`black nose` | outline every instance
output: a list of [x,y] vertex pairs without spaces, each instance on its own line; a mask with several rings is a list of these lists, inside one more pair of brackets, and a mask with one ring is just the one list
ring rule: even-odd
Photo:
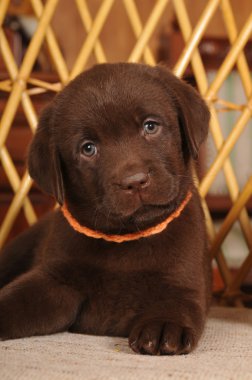
[[123,178],[120,183],[120,187],[124,190],[131,191],[136,191],[141,190],[149,185],[150,179],[149,174],[143,173],[136,173],[136,174]]

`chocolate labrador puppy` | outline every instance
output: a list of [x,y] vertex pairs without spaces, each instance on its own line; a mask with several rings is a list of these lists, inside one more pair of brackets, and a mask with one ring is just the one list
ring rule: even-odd
[[51,213],[7,245],[0,256],[0,339],[9,339],[67,331],[79,333],[129,337],[129,345],[136,352],[144,354],[186,354],[195,347],[203,330],[211,292],[211,274],[204,220],[199,197],[192,178],[191,166],[208,131],[209,113],[205,103],[194,89],[174,76],[164,68],[136,64],[120,63],[98,65],[80,75],[67,86],[43,112],[29,152],[28,163],[30,175],[45,192],[54,196],[62,207]]

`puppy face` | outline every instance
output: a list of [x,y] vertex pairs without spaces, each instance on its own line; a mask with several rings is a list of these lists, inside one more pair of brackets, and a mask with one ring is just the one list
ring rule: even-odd
[[209,118],[208,111],[204,103],[194,90],[161,67],[151,68],[147,66],[134,64],[107,64],[97,66],[79,76],[64,89],[42,115],[29,155],[29,166],[30,174],[45,191],[54,195],[61,204],[66,202],[70,210],[80,223],[105,232],[121,233],[127,231],[145,228],[160,221],[176,208],[185,196],[191,183],[189,167],[191,157],[196,158],[200,144],[206,136]]

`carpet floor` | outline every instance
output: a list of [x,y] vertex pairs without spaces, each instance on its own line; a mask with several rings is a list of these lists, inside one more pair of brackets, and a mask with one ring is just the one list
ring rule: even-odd
[[214,307],[210,312],[204,334],[197,348],[193,353],[183,356],[161,356],[155,357],[137,355],[130,350],[126,339],[120,338],[103,337],[63,333],[48,336],[36,337],[0,342],[0,380],[7,380],[136,380],[165,380],[169,379],[188,380],[204,380],[208,379],[229,380],[252,380],[252,310]]

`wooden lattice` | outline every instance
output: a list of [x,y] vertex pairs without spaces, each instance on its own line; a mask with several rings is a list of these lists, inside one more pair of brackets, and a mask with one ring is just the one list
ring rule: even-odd
[[[146,22],[142,22],[135,0],[120,0],[120,5],[124,10],[135,36],[135,44],[126,60],[133,62],[145,62],[151,65],[157,63],[150,45],[150,39],[157,28],[160,20],[168,5],[173,7],[185,44],[184,48],[173,70],[176,75],[181,77],[190,63],[199,90],[209,104],[212,116],[210,127],[217,153],[208,171],[200,182],[199,187],[206,216],[211,243],[211,254],[216,260],[225,285],[225,296],[230,297],[238,295],[242,283],[252,266],[252,230],[246,206],[252,192],[252,175],[244,187],[240,189],[230,158],[231,152],[251,117],[252,109],[252,83],[248,64],[243,50],[251,35],[252,29],[252,13],[248,15],[247,19],[239,33],[236,24],[236,19],[229,0],[206,0],[204,9],[194,29],[190,23],[189,13],[184,0],[156,0]],[[37,123],[37,116],[33,103],[33,95],[47,91],[58,91],[85,68],[92,53],[98,63],[106,62],[106,53],[100,36],[116,0],[101,0],[97,14],[92,18],[88,0],[73,0],[73,6],[77,7],[84,28],[87,34],[72,69],[68,69],[51,24],[52,19],[60,0],[30,0],[31,6],[38,20],[38,25],[19,68],[16,63],[3,28],[0,28],[0,52],[7,68],[9,78],[0,82],[0,91],[8,92],[8,100],[1,116],[0,133],[0,161],[15,195],[8,209],[0,229],[0,246],[4,244],[22,207],[26,218],[30,225],[38,219],[29,196],[32,182],[27,172],[20,178],[6,145],[6,141],[12,127],[13,121],[18,108],[21,103],[29,127],[34,133]],[[230,49],[210,84],[198,48],[210,22],[215,16],[217,11],[222,13],[227,35],[230,42]],[[227,186],[233,205],[218,232],[216,231],[205,200],[207,194],[220,169],[223,170]],[[222,251],[222,244],[236,220],[239,222],[249,253],[236,274],[231,273]],[[218,98],[218,92],[235,65],[239,74],[246,97],[246,103],[242,105],[234,104]],[[51,83],[33,78],[32,69],[44,41],[46,43],[59,79],[58,83]],[[224,138],[216,109],[219,104],[224,104],[226,110],[238,109],[240,116],[233,126],[228,138]],[[9,0],[0,0],[0,27],[4,20],[10,4]]]

